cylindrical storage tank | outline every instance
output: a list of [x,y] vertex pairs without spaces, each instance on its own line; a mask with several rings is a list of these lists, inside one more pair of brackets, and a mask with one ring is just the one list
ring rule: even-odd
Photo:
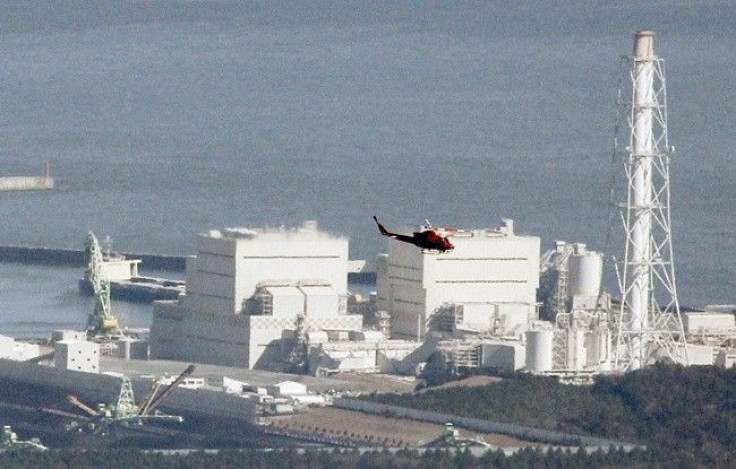
[[554,331],[550,330],[535,330],[526,332],[526,358],[525,360],[526,370],[532,372],[540,372],[551,371],[553,367],[553,361],[552,357],[553,353],[553,341]]
[[590,296],[598,296],[602,275],[603,260],[601,254],[593,251],[589,251],[578,254],[572,254],[568,261],[568,294],[571,296],[579,295]]

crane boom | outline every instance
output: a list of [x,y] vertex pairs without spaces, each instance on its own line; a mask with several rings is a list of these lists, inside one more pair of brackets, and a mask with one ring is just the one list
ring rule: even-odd
[[160,388],[162,384],[160,379],[155,379],[152,383],[150,388],[147,394],[143,400],[139,408],[138,415],[146,415],[149,408],[156,394]]
[[145,414],[141,415],[148,415],[159,405],[167,399],[168,399],[175,389],[185,378],[193,373],[195,369],[195,365],[190,365],[156,398],[152,400],[145,410]]
[[98,412],[85,404],[76,396],[69,394],[71,395],[67,395],[67,401],[92,416],[98,416],[99,414]]
[[81,420],[86,421],[91,419],[88,417],[56,409],[50,408],[41,408],[42,412],[50,414],[70,418],[76,420]]
[[111,313],[110,290],[110,283],[104,270],[104,261],[101,249],[98,240],[92,232],[89,232],[87,236],[85,246],[89,256],[88,273],[88,277],[92,284],[95,298],[95,306],[94,311],[88,318],[87,330],[89,334],[97,336],[119,332],[117,319]]

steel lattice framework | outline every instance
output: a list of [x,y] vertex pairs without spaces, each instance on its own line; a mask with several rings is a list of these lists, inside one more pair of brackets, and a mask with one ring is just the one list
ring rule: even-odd
[[[653,33],[645,31],[637,33],[633,55],[623,58],[625,78],[621,80],[618,91],[617,115],[611,184],[611,212],[618,212],[623,228],[625,249],[623,260],[614,260],[621,302],[612,315],[615,338],[614,367],[622,371],[640,368],[659,358],[667,357],[679,363],[688,363],[682,323],[676,289],[670,217],[670,148],[668,140],[665,73],[663,61],[653,54]],[[617,175],[621,174],[621,165],[626,179],[617,183]],[[614,218],[609,218],[609,232]]]
[[97,239],[91,231],[87,236],[85,245],[89,256],[88,277],[92,284],[95,297],[95,305],[94,312],[88,316],[87,330],[88,335],[100,337],[106,334],[120,334],[117,319],[111,314],[110,287],[110,283],[104,271],[104,258]]

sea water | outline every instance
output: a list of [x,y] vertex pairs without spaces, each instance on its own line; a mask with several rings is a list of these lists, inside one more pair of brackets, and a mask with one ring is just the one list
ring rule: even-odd
[[[87,231],[112,237],[116,251],[194,254],[196,233],[228,226],[296,226],[312,218],[325,230],[349,237],[351,258],[371,259],[386,248],[370,217],[376,213],[391,229],[408,230],[427,219],[436,225],[474,228],[497,227],[501,218],[513,218],[517,232],[541,237],[544,251],[556,240],[587,243],[592,250],[604,250],[616,85],[621,76],[621,56],[630,53],[635,30],[653,28],[657,53],[666,60],[670,143],[676,147],[672,162],[672,219],[678,292],[681,304],[734,303],[736,170],[733,164],[736,42],[736,7],[728,4],[665,1],[643,6],[634,1],[589,5],[560,2],[242,2],[158,1],[107,3],[5,2],[0,22],[0,175],[38,175],[50,161],[56,184],[54,191],[0,194],[0,243],[81,248]],[[92,303],[76,298],[76,279],[82,272],[12,264],[0,265],[0,332],[21,330],[23,322],[83,323]],[[131,324],[146,324],[151,311],[131,312]]]

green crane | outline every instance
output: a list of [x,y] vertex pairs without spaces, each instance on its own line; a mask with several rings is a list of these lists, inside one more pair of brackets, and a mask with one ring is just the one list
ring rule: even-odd
[[43,408],[43,412],[73,419],[68,428],[89,431],[93,433],[106,434],[112,425],[133,426],[139,426],[151,421],[164,421],[183,422],[183,418],[179,416],[166,414],[158,411],[157,407],[169,398],[185,378],[194,372],[196,366],[190,365],[170,384],[162,389],[161,379],[154,380],[150,390],[140,405],[136,404],[131,383],[128,377],[121,377],[121,385],[117,399],[110,403],[100,403],[94,408],[86,404],[76,396],[71,394],[67,396],[67,401],[85,413],[78,414],[50,408]]
[[120,331],[117,319],[111,314],[110,287],[110,283],[104,270],[104,261],[101,249],[98,240],[92,232],[89,232],[86,239],[85,246],[89,258],[87,271],[89,272],[87,276],[92,284],[95,298],[95,307],[93,313],[89,315],[86,329],[89,337],[94,338],[104,338],[120,335]]

